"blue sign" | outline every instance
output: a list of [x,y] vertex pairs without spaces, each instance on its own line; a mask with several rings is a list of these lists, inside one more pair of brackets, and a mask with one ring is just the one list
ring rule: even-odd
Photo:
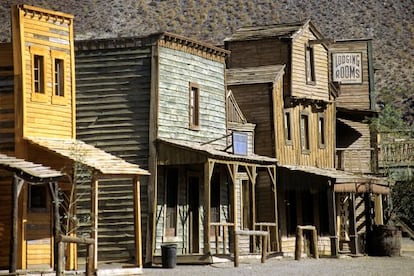
[[248,137],[247,133],[239,132],[234,132],[232,133],[233,145],[233,152],[234,154],[243,155],[247,155],[248,151]]

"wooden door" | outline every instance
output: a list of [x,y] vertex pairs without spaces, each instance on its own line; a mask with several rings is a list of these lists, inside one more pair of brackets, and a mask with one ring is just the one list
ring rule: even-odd
[[188,180],[188,193],[189,215],[189,253],[199,253],[199,238],[200,240],[199,233],[200,232],[199,221],[199,177],[195,176],[190,176]]
[[28,184],[27,201],[27,208],[24,237],[26,244],[26,263],[28,269],[35,269],[48,268],[52,267],[53,252],[52,223],[49,187],[46,185],[32,185]]

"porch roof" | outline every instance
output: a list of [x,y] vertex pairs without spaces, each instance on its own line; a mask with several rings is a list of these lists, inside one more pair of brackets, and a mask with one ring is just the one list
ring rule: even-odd
[[164,144],[185,150],[196,152],[208,156],[206,157],[214,158],[219,160],[234,161],[240,162],[253,163],[261,165],[276,165],[277,159],[265,156],[258,155],[254,154],[245,155],[238,155],[221,150],[215,148],[214,145],[208,144],[202,144],[194,142],[162,138],[158,138],[157,141]]
[[58,178],[62,177],[64,174],[60,172],[43,165],[31,162],[21,159],[3,154],[0,154],[0,167],[8,171],[14,172],[17,176],[29,182],[49,182],[54,181]]
[[226,69],[226,81],[228,85],[241,85],[250,84],[273,83],[275,82],[282,76],[284,71],[285,65],[270,65],[266,66],[261,66],[241,68],[230,69]]
[[45,149],[67,158],[73,161],[81,163],[91,168],[96,170],[102,174],[123,175],[149,175],[148,171],[140,168],[138,165],[130,163],[120,158],[106,152],[93,146],[76,139],[55,138],[35,137],[27,137],[26,139],[31,143]]
[[381,193],[389,193],[389,182],[387,178],[383,177],[377,177],[369,175],[364,175],[352,173],[334,169],[311,167],[312,166],[290,165],[277,165],[280,167],[288,169],[291,171],[299,171],[316,175],[323,176],[333,179],[335,179],[335,183],[334,187],[335,191],[340,192],[364,192],[370,190],[374,192]]

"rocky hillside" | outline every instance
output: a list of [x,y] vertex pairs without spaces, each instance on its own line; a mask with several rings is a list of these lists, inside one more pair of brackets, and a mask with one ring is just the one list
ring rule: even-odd
[[409,122],[414,123],[414,2],[410,0],[307,0],[185,0],[66,0],[1,0],[0,5],[0,41],[10,41],[10,5],[20,3],[24,3],[75,14],[76,39],[97,37],[142,35],[157,31],[165,30],[218,44],[240,26],[288,22],[311,18],[326,37],[338,39],[359,38],[374,38],[375,65],[378,70],[376,74],[376,88],[378,101],[392,102],[404,115]]

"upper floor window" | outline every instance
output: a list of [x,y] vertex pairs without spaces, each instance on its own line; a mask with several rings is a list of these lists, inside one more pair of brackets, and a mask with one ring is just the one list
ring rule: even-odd
[[314,46],[312,45],[306,45],[305,48],[306,75],[306,82],[309,84],[315,84],[316,80],[315,67]]
[[324,148],[326,144],[326,132],[325,117],[323,113],[319,113],[318,116],[318,136],[319,146],[320,148]]
[[28,188],[28,208],[30,212],[43,212],[47,210],[47,193],[48,193],[46,185],[29,185]]
[[194,83],[190,83],[189,92],[189,125],[191,129],[198,129],[200,125],[199,122],[199,93],[200,93],[199,89],[199,85]]
[[292,135],[291,118],[291,112],[288,110],[284,110],[284,127],[285,143],[289,145],[293,144],[292,143]]
[[64,93],[64,60],[62,59],[57,58],[55,59],[54,60],[54,95],[57,96],[61,96],[61,97],[65,96]]
[[300,126],[301,142],[301,146],[302,152],[307,153],[309,153],[310,149],[310,142],[309,123],[309,118],[308,114],[304,113],[302,113],[300,117]]
[[44,66],[44,57],[40,55],[35,54],[33,57],[33,82],[34,92],[36,93],[40,93],[44,94],[45,93],[44,76],[45,67]]

